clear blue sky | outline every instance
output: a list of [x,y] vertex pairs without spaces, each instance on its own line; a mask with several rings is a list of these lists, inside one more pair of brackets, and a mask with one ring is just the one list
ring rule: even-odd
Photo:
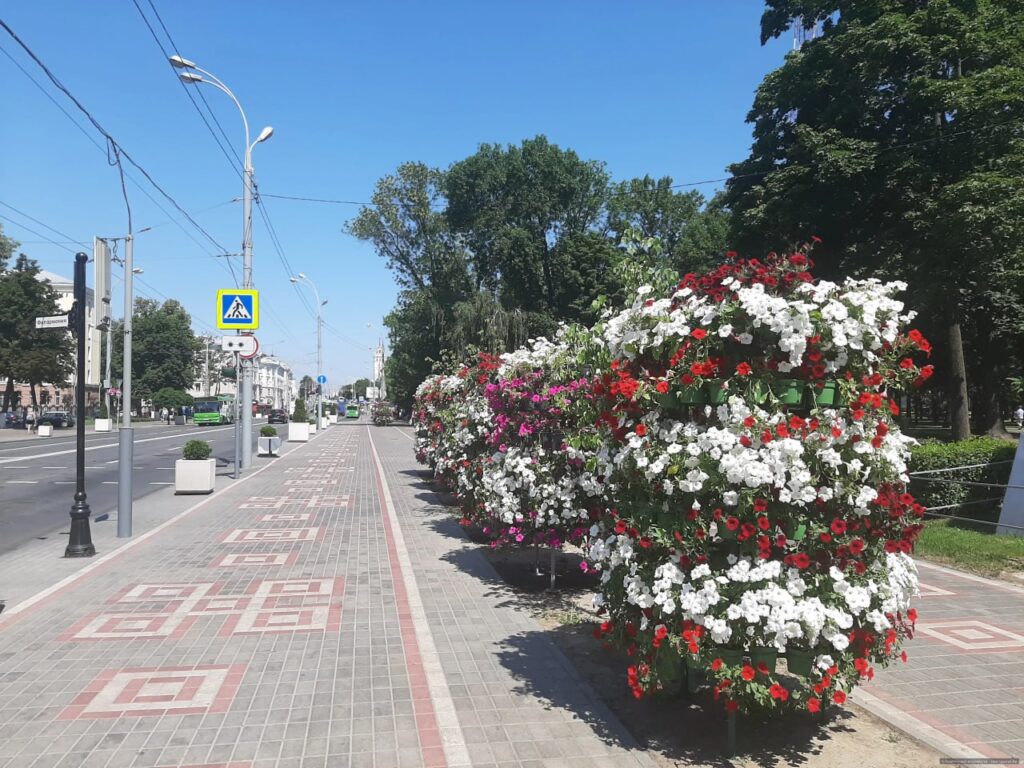
[[[616,181],[647,173],[686,182],[723,177],[727,163],[744,158],[751,140],[744,118],[761,77],[780,64],[791,40],[759,46],[758,0],[622,2],[562,0],[387,2],[327,1],[153,0],[181,54],[217,75],[235,92],[246,110],[254,135],[268,123],[276,134],[253,152],[256,177],[262,193],[367,201],[376,180],[404,161],[415,160],[442,167],[473,153],[480,142],[514,143],[541,133],[586,158],[604,161]],[[131,0],[41,0],[4,6],[3,18],[132,155],[229,251],[240,251],[241,184],[167,64]],[[0,200],[82,242],[126,232],[127,220],[116,171],[99,150],[0,51],[0,76],[4,85],[0,140]],[[333,384],[368,374],[382,318],[395,302],[395,283],[372,249],[341,232],[358,208],[263,198],[291,266],[317,281],[326,306],[325,369]],[[197,332],[210,332],[215,289],[234,285],[212,245],[183,221],[190,238],[135,186],[128,184],[135,228],[155,227],[136,237],[135,263],[144,269],[142,295],[175,297],[192,312]],[[264,301],[260,344],[292,363],[298,374],[315,371],[315,330],[257,213],[254,228],[254,279]],[[65,239],[0,205],[3,229],[46,269],[71,276],[72,253],[24,229],[30,227],[55,240]],[[241,120],[226,95],[200,85],[237,153],[243,142]],[[86,123],[10,38],[0,32],[0,44],[82,124]],[[148,0],[138,2],[163,37]],[[160,197],[133,171],[146,191]]]

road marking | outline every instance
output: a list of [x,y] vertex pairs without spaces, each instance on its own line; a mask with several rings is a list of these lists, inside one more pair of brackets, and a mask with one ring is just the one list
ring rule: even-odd
[[156,470],[165,470],[169,471],[174,469],[174,467],[157,467]]
[[112,484],[116,485],[117,483],[117,481],[104,481],[100,484]]
[[119,459],[115,459],[105,462],[107,465],[112,464],[118,463],[119,461]]
[[151,482],[148,484],[153,485],[172,485],[175,483],[173,482]]
[[9,484],[36,484],[40,481],[34,480],[10,480],[6,482]]
[[90,465],[85,467],[85,469],[104,469],[107,468],[103,465],[98,465],[92,466],[94,465]]
[[[0,465],[8,464],[53,456],[75,454],[77,449],[73,448],[71,449],[51,452],[21,457],[0,458]],[[161,437],[149,438],[134,441],[135,445],[151,442],[172,439],[180,439],[180,434],[162,436]],[[120,444],[116,442],[91,446],[87,446],[84,450],[89,451],[115,447]],[[234,427],[221,427],[197,431],[195,434],[203,434],[215,432],[225,431]]]
[[55,485],[56,484],[75,484],[75,481],[53,481]]
[[69,467],[59,466],[45,466],[41,469],[48,470],[58,470],[69,469]]

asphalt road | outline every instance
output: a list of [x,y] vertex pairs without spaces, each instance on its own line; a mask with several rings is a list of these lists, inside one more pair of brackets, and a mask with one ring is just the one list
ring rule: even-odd
[[[68,527],[75,486],[75,433],[73,429],[56,431],[52,438],[29,437],[25,440],[0,441],[0,553],[10,550],[33,538],[48,536]],[[202,439],[209,442],[218,461],[218,474],[230,474],[234,452],[234,426],[210,427],[153,425],[135,429],[133,498],[137,499],[174,484],[174,462],[188,439]],[[90,433],[86,441],[86,491],[93,516],[114,512],[117,505],[118,433]]]

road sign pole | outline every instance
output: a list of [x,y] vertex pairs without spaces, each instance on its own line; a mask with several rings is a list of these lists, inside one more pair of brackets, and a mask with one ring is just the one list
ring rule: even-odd
[[240,416],[240,399],[238,396],[240,388],[239,385],[240,371],[239,367],[240,357],[237,353],[234,356],[236,387],[234,431],[234,477],[237,481],[241,476],[241,466],[243,433]]
[[74,280],[75,319],[74,332],[77,338],[77,372],[75,393],[76,401],[76,491],[70,513],[71,520],[69,540],[64,557],[89,557],[95,555],[95,548],[91,540],[90,517],[91,513],[85,488],[85,392],[86,382],[85,359],[86,309],[86,274],[87,254],[79,252],[75,256]]
[[122,423],[118,435],[118,512],[117,535],[120,539],[132,536],[133,501],[133,473],[134,433],[131,416],[132,390],[133,291],[133,236],[129,234],[125,237],[124,278],[124,301],[122,383],[121,387]]

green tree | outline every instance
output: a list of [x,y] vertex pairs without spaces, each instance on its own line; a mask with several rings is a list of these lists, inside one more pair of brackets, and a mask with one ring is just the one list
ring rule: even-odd
[[948,383],[954,438],[968,436],[968,371],[983,373],[971,382],[980,429],[1002,433],[999,411],[1000,388],[1024,336],[1024,319],[1018,309],[1024,299],[1024,135],[1024,6],[1017,0],[769,0],[762,21],[762,41],[784,34],[794,22],[821,23],[824,34],[788,55],[783,66],[768,75],[759,88],[748,119],[755,125],[751,157],[733,166],[725,200],[733,212],[735,242],[750,249],[787,248],[815,234],[823,239],[814,256],[823,275],[874,274],[906,278],[916,290],[912,301],[942,319],[936,345]]
[[[172,299],[161,303],[151,299],[137,298],[135,304],[133,319],[132,390],[136,402],[151,399],[154,393],[165,388],[176,390],[189,390],[196,381],[197,354],[202,347],[192,330],[190,315],[178,301]],[[115,378],[123,378],[123,322],[117,322],[113,331],[114,351],[112,357],[112,370]]]
[[180,412],[181,408],[192,405],[194,401],[193,397],[184,391],[169,387],[165,387],[155,392],[152,397],[152,401],[153,407],[157,409],[168,408],[172,408]]
[[365,398],[368,387],[372,386],[373,382],[366,378],[361,378],[352,383],[353,394],[355,398]]
[[608,203],[608,227],[617,242],[622,240],[630,229],[645,238],[656,238],[661,244],[662,253],[668,264],[681,274],[704,271],[709,267],[720,262],[727,245],[728,233],[728,214],[718,199],[708,202],[699,191],[675,191],[671,177],[663,177],[656,180],[648,175],[613,185]]
[[300,381],[299,390],[301,396],[307,399],[315,395],[316,389],[316,384],[314,379],[309,375],[304,375]]
[[[34,317],[60,314],[58,296],[49,283],[38,280],[39,265],[24,254],[20,254],[11,269],[0,273],[0,375],[8,380],[3,399],[3,410],[13,406],[14,381],[29,383],[32,406],[38,408],[37,387],[45,382],[63,385],[73,371],[72,338],[68,332],[54,329],[35,329]],[[9,264],[9,254],[17,245],[0,234],[0,264]]]
[[447,218],[453,230],[462,235],[469,248],[478,285],[495,293],[506,307],[558,316],[565,301],[558,288],[573,267],[562,244],[568,239],[596,230],[602,221],[608,189],[608,177],[602,163],[582,160],[575,152],[553,145],[542,135],[513,146],[482,144],[475,155],[454,164],[445,175],[444,186],[448,201]]

